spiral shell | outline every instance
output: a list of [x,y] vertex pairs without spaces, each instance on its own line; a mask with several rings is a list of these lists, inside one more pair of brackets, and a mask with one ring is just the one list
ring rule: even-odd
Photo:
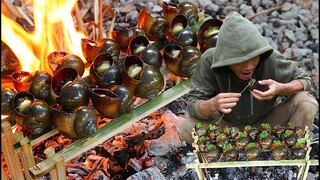
[[96,132],[97,128],[97,124],[98,116],[95,110],[87,106],[80,106],[76,108],[71,112],[67,112],[63,110],[58,104],[55,105],[51,107],[52,115],[53,122],[55,126],[59,131],[61,134],[68,138],[76,139],[86,137]]

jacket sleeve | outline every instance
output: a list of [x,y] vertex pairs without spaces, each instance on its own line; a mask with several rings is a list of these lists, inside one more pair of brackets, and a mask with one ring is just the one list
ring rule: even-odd
[[307,72],[303,69],[299,67],[298,62],[290,60],[286,60],[278,51],[274,51],[274,52],[271,56],[272,59],[272,55],[278,62],[278,66],[276,74],[281,74],[280,77],[279,82],[285,83],[289,82],[293,80],[300,80],[304,87],[304,91],[309,91],[311,88],[312,79],[311,78]]
[[214,73],[211,69],[211,65],[212,57],[213,57],[212,52],[208,51],[210,52],[203,53],[201,60],[199,61],[192,77],[192,81],[191,85],[190,90],[187,96],[188,102],[188,110],[191,117],[199,119],[207,119],[210,117],[205,117],[200,113],[199,108],[199,103],[201,100],[205,100],[209,99],[213,97],[217,94],[217,87]]

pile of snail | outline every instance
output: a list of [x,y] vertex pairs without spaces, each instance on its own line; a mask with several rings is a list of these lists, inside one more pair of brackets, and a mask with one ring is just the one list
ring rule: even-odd
[[[200,17],[198,10],[191,2],[183,2],[178,4],[169,2],[163,2],[163,14],[156,17],[141,9],[136,27],[109,32],[110,38],[98,40],[93,40],[86,38],[81,39],[82,52],[85,59],[81,58],[77,55],[62,51],[54,51],[47,56],[48,64],[52,72],[39,71],[33,72],[19,71],[11,74],[14,88],[3,88],[1,95],[1,114],[6,115],[15,120],[16,123],[33,133],[39,134],[48,127],[53,125],[66,137],[75,139],[85,137],[97,131],[97,118],[116,118],[131,111],[134,107],[134,99],[138,97],[151,100],[163,91],[165,83],[160,68],[165,65],[175,76],[188,78],[192,76],[193,71],[203,52],[207,49],[215,46],[222,20],[210,18],[204,22],[204,17]],[[194,32],[191,27],[199,22],[203,22],[198,31]],[[84,77],[86,66],[85,61],[89,64],[89,75]],[[157,42],[164,42],[161,47],[156,46]]]
[[293,123],[288,123],[287,127],[277,125],[272,128],[266,123],[261,124],[260,128],[251,127],[250,125],[245,126],[243,131],[236,127],[227,127],[221,128],[218,126],[210,124],[206,127],[200,123],[197,123],[194,128],[195,142],[197,145],[198,153],[203,157],[205,162],[215,162],[238,161],[245,160],[250,161],[259,160],[263,160],[262,154],[270,156],[275,160],[298,159],[304,159],[308,150],[307,143],[305,136],[306,132],[301,126],[296,125]]

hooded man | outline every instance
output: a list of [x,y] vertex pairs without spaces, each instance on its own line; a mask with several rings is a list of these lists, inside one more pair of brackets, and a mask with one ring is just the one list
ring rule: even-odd
[[[221,127],[230,126],[228,127],[236,126],[242,131],[245,125],[249,125],[258,127],[263,123],[268,123],[273,127],[278,124],[285,126],[290,122],[294,123],[303,127],[307,126],[311,127],[318,109],[318,103],[315,98],[311,94],[307,92],[311,87],[311,78],[303,69],[299,68],[297,62],[285,59],[280,53],[272,48],[251,22],[236,12],[230,12],[223,21],[223,23],[219,30],[218,40],[216,46],[204,52],[193,74],[191,87],[187,97],[188,99],[188,110],[191,117],[188,122],[183,124],[179,129],[183,139],[190,143],[192,142],[191,131],[197,122],[205,124],[216,124],[219,118],[223,115],[222,120],[217,124]],[[257,80],[262,86],[264,90],[257,88],[250,91],[247,86],[252,79]]]

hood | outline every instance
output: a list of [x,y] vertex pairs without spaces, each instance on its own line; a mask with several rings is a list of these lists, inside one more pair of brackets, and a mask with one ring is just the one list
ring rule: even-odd
[[219,31],[217,43],[215,49],[214,57],[211,68],[215,68],[220,67],[241,63],[260,55],[260,63],[264,62],[272,53],[273,49],[252,23],[237,12],[230,12],[227,16],[223,21],[223,23]]

